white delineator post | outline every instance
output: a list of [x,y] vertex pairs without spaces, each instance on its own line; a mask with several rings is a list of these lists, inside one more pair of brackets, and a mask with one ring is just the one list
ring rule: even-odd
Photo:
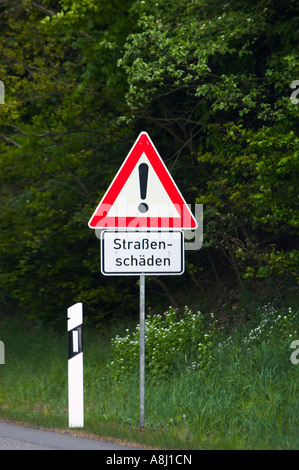
[[79,302],[70,307],[67,312],[68,318],[67,326],[68,330],[68,397],[69,419],[69,427],[84,427],[84,410],[83,387],[83,340],[82,336],[83,314],[83,306],[81,302]]

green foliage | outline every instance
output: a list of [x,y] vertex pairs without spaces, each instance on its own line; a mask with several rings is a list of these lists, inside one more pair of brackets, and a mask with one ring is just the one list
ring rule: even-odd
[[257,308],[255,314],[255,319],[240,332],[237,338],[232,335],[225,339],[224,343],[219,343],[220,350],[226,353],[226,348],[233,350],[237,343],[235,351],[238,355],[242,351],[249,351],[261,346],[265,347],[270,344],[274,345],[278,345],[284,350],[289,348],[292,341],[298,337],[299,321],[298,311],[291,307],[279,309],[270,304]]
[[[106,366],[110,358],[108,336],[84,327],[84,396],[85,404],[84,427],[85,433],[142,443],[151,447],[167,449],[298,449],[298,421],[299,417],[298,386],[299,365],[291,363],[291,344],[294,338],[298,340],[298,308],[289,308],[286,303],[281,310],[267,305],[256,312],[255,321],[230,333],[219,331],[219,336],[214,334],[213,361],[205,368],[179,368],[176,373],[154,379],[147,369],[145,388],[145,432],[140,433],[138,429],[139,413],[139,381],[137,375],[128,370],[122,369],[122,380],[110,380],[116,369]],[[5,342],[6,362],[0,369],[0,417],[54,429],[66,429],[68,417],[67,406],[67,335],[57,335],[57,330],[40,327],[28,327],[27,323],[6,319],[1,325],[1,340]],[[173,335],[177,338],[178,318],[173,309],[168,312],[173,324]],[[195,324],[188,316],[191,312],[185,311],[184,324]],[[219,346],[220,336],[223,342]]]
[[64,1],[45,8],[33,2],[18,2],[18,9],[1,1],[1,21],[5,26],[1,32],[1,78],[6,86],[6,103],[0,107],[0,122],[2,133],[0,167],[1,191],[0,281],[1,287],[0,301],[22,314],[38,320],[60,322],[61,314],[73,301],[82,300],[88,305],[87,313],[98,323],[110,313],[122,314],[122,296],[128,296],[126,306],[134,305],[127,282],[122,280],[117,284],[100,277],[98,241],[87,225],[89,218],[122,161],[130,144],[130,130],[123,138],[121,130],[115,132],[115,116],[123,107],[121,86],[115,56],[119,53],[114,49],[111,53],[103,43],[105,39],[122,41],[122,37],[131,26],[131,18],[125,15],[115,27],[115,9],[120,9],[120,3],[114,4],[86,2],[78,8],[75,2]]
[[[290,101],[290,84],[298,74],[298,21],[297,8],[294,3],[260,2],[191,2],[187,0],[172,5],[167,1],[158,2],[155,8],[146,1],[143,5],[139,31],[128,37],[124,54],[119,63],[127,73],[129,87],[127,98],[132,116],[151,121],[171,134],[180,162],[180,170],[188,184],[197,190],[197,203],[204,203],[206,214],[205,247],[215,247],[224,259],[228,259],[240,283],[243,276],[266,277],[284,273],[298,274],[298,253],[295,236],[298,230],[298,198],[295,193],[298,176],[298,108]],[[188,162],[192,179],[184,170],[184,162]]]
[[286,343],[289,347],[289,343],[296,339],[298,335],[299,320],[298,316],[298,312],[289,307],[287,312],[278,312],[272,305],[268,305],[260,309],[261,313],[259,323],[259,325],[249,331],[247,338],[244,339],[244,343],[249,345],[261,343],[263,341],[268,343],[273,342],[279,343],[282,345]]
[[[197,287],[212,269],[219,284],[221,276],[234,276],[235,280],[290,276],[298,280],[298,247],[296,237],[298,230],[298,107],[290,99],[292,81],[298,78],[298,8],[295,2],[260,0],[254,3],[248,0],[218,1],[162,0],[155,2],[127,0],[26,2],[1,0],[0,5],[0,79],[5,83],[5,104],[0,106],[0,205],[0,303],[7,308],[35,319],[59,321],[61,312],[77,300],[87,302],[90,318],[99,324],[107,317],[137,310],[134,282],[125,279],[105,278],[100,274],[98,244],[87,225],[90,216],[117,171],[140,130],[149,132],[188,203],[196,202],[204,204],[204,245],[199,256],[196,252],[188,253],[187,271]],[[166,280],[162,294],[174,286],[176,281]],[[179,286],[183,291],[191,280],[187,275]]]
[[[175,369],[179,360],[182,360],[181,367],[191,369],[198,369],[203,370],[207,367],[211,360],[213,339],[212,322],[209,325],[206,320],[200,312],[193,313],[187,306],[181,316],[176,309],[171,306],[163,315],[159,314],[149,315],[145,322],[145,347],[146,353],[145,358],[147,371],[153,379],[168,377]],[[138,324],[133,331],[122,337],[116,335],[112,340],[112,360],[108,367],[110,373],[115,379],[119,379],[124,376],[129,372],[133,372],[138,370],[139,359],[140,329]]]

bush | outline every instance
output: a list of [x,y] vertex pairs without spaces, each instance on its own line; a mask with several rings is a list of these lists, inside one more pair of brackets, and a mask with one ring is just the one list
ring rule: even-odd
[[[191,369],[202,369],[206,368],[212,359],[213,327],[213,314],[211,314],[210,323],[200,312],[194,313],[186,306],[182,315],[179,315],[178,309],[171,307],[162,315],[161,314],[149,315],[145,321],[145,361],[147,372],[154,378],[168,377],[175,370],[179,359],[183,359],[185,368]],[[119,379],[121,375],[138,369],[139,359],[139,346],[140,330],[139,323],[133,331],[122,337],[118,335],[112,339],[112,360],[108,367],[113,377]]]
[[[272,343],[289,346],[290,342],[297,338],[299,323],[298,312],[293,310],[292,307],[284,308],[283,310],[275,308],[272,304],[267,304],[267,305],[257,308],[257,320],[252,320],[249,324],[245,326],[245,331],[241,332],[241,347],[246,350],[250,350],[251,347],[258,345]],[[218,344],[222,348],[230,344],[232,345],[234,341],[233,337],[229,336],[223,343]]]

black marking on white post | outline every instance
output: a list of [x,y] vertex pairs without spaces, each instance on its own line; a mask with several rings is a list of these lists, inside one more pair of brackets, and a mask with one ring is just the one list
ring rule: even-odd
[[82,329],[82,325],[77,326],[79,327],[72,328],[74,329],[68,331],[68,359],[70,359],[83,352],[83,346]]
[[84,427],[84,412],[83,389],[83,342],[82,335],[83,313],[83,305],[79,302],[68,308],[68,387],[68,395],[69,417],[69,427]]

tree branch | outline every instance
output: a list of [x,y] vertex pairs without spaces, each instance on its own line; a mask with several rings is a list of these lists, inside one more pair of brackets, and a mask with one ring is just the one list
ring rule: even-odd
[[31,5],[41,12],[51,17],[55,16],[57,15],[53,12],[40,5],[33,1],[31,1]]
[[1,137],[7,140],[11,143],[20,148],[24,147],[23,146],[19,144],[9,137],[3,134],[0,134],[0,138]]

